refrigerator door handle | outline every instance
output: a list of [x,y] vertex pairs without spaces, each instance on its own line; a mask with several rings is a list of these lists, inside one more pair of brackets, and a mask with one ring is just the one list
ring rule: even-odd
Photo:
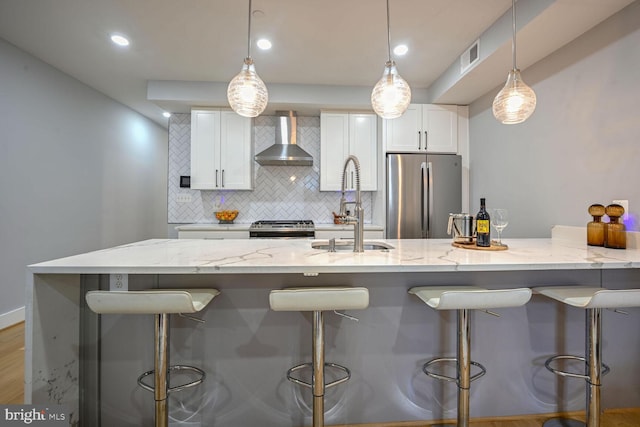
[[427,206],[429,194],[428,187],[429,186],[428,173],[429,173],[427,163],[423,161],[420,166],[421,174],[421,232],[422,238],[429,238],[428,204]]
[[434,204],[433,177],[433,166],[432,162],[427,162],[427,190],[428,194],[427,215],[427,237],[430,238],[431,234],[433,219]]

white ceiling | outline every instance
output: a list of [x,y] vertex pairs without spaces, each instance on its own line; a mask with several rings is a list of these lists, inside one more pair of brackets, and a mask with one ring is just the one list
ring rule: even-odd
[[[0,0],[0,37],[92,87],[166,126],[160,105],[147,100],[147,81],[217,82],[225,84],[239,71],[247,51],[247,0]],[[259,74],[266,84],[319,85],[372,87],[381,75],[387,56],[386,6],[385,0],[253,0],[252,40],[264,37],[271,39],[274,47],[268,52],[252,47],[252,54]],[[396,58],[399,72],[415,90],[427,89],[442,76],[464,50],[506,13],[510,16],[511,0],[390,0],[392,45],[403,43],[409,45],[409,54]],[[524,69],[632,2],[627,0],[519,0],[550,3],[543,19],[533,20],[518,40],[518,65]],[[510,66],[510,35],[507,31],[500,49],[496,50],[494,64],[478,68],[477,73],[441,98],[447,102],[467,103],[490,90],[503,80]],[[119,48],[108,40],[112,32],[124,33],[132,41],[128,48]],[[499,76],[493,76],[493,68],[500,69]],[[550,21],[558,28],[549,29]]]

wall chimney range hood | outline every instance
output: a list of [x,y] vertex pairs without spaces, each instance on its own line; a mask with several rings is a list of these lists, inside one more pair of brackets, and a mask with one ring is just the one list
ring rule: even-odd
[[278,166],[311,166],[313,163],[313,157],[297,145],[297,115],[295,111],[276,111],[277,122],[276,125],[276,143],[255,156],[255,161],[261,165]]

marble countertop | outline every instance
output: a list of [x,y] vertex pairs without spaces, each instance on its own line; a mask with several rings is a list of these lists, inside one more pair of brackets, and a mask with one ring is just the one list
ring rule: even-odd
[[396,248],[388,251],[370,250],[360,254],[349,251],[330,252],[311,248],[311,239],[242,239],[220,240],[188,239],[153,239],[31,265],[28,270],[32,273],[78,274],[124,273],[129,274],[187,274],[300,273],[311,275],[322,273],[432,272],[457,271],[491,271],[581,269],[611,269],[640,268],[640,249],[619,250],[588,246],[580,241],[553,239],[505,239],[510,248],[505,251],[483,251],[451,247],[451,239],[385,240]]

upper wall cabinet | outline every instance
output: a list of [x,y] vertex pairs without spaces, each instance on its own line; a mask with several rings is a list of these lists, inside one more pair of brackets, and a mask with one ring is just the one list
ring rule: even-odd
[[192,109],[191,114],[191,188],[203,190],[251,190],[253,186],[253,153],[251,137],[251,119],[240,116],[231,110],[209,109]]
[[[362,113],[321,112],[320,185],[320,191],[341,191],[344,164],[349,155],[354,155],[358,158],[360,165],[360,181],[362,191],[377,191],[377,118],[376,114]],[[345,176],[346,182],[346,190],[356,190],[356,174],[352,162],[350,162]]]
[[456,153],[458,148],[458,117],[456,105],[411,104],[405,113],[400,117],[395,119],[383,120],[383,130],[385,151],[400,152]]

